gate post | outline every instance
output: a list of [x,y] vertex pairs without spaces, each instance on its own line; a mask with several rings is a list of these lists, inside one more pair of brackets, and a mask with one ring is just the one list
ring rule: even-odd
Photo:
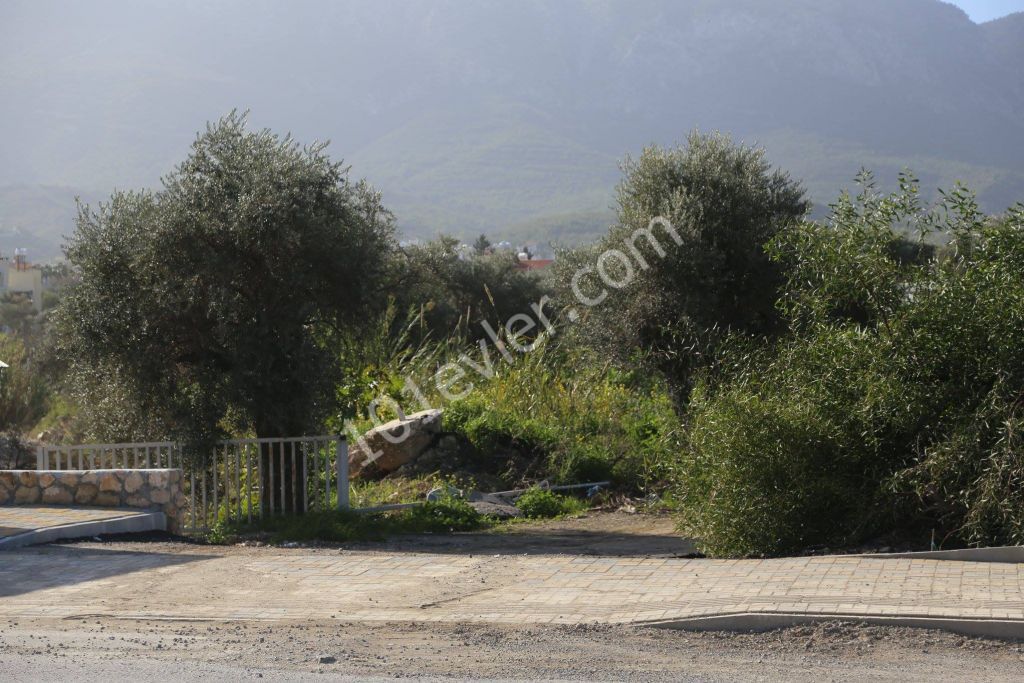
[[348,453],[347,442],[345,437],[341,436],[336,441],[336,470],[337,492],[337,510],[349,509]]

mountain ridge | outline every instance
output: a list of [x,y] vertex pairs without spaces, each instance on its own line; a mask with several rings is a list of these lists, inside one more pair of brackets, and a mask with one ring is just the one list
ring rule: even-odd
[[[580,216],[607,216],[620,159],[650,143],[672,145],[694,129],[719,130],[767,148],[769,158],[804,181],[818,206],[831,202],[862,166],[875,169],[884,183],[907,165],[930,187],[964,181],[977,190],[984,209],[997,213],[1024,193],[1024,13],[976,25],[961,9],[937,0],[752,0],[526,1],[312,2],[284,5],[266,0],[165,5],[98,0],[85,8],[12,0],[0,8],[0,98],[15,105],[0,109],[0,126],[12,134],[0,154],[0,250],[11,248],[1,233],[13,225],[26,233],[46,233],[53,214],[44,200],[37,218],[26,207],[36,195],[14,191],[10,186],[66,186],[88,196],[103,196],[115,187],[151,187],[185,155],[197,129],[233,109],[249,109],[251,125],[293,132],[301,142],[332,138],[331,154],[380,188],[407,235],[503,233],[565,215],[577,240]],[[55,255],[57,240],[46,238],[45,256]]]

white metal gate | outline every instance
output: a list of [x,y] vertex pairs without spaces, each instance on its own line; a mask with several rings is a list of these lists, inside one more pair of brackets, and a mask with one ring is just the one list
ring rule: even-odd
[[180,444],[173,442],[65,445],[40,445],[37,454],[37,470],[156,469],[182,469],[183,485],[189,508],[188,514],[189,532],[203,531],[218,521],[252,521],[259,516],[294,513],[304,510],[344,509],[349,507],[348,462],[347,444],[344,437],[334,435],[287,438],[237,439],[220,441],[206,458],[187,458]]

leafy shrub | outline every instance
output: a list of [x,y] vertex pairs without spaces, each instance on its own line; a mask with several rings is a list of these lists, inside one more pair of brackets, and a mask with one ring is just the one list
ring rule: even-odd
[[895,488],[914,491],[919,497],[925,513],[937,521],[945,536],[952,536],[969,545],[1024,545],[1024,418],[1018,396],[1005,393],[1005,387],[998,387],[972,414],[964,416],[946,437],[929,447],[917,463],[897,476]]
[[15,433],[0,433],[0,470],[11,469],[31,469],[35,467],[35,452]]
[[530,311],[530,306],[538,303],[546,292],[545,286],[535,274],[517,269],[518,259],[512,251],[500,251],[487,255],[480,253],[469,259],[463,258],[459,250],[459,240],[443,235],[427,243],[402,247],[404,283],[397,295],[399,308],[417,310],[420,324],[412,332],[413,339],[419,342],[428,334],[436,340],[456,332],[472,341],[486,335],[481,323],[488,321],[496,330],[513,315]]
[[782,348],[748,359],[749,366],[718,388],[699,383],[690,402],[690,422],[684,457],[677,472],[678,496],[686,529],[701,540],[704,551],[716,555],[742,556],[790,552],[812,544],[840,542],[856,536],[875,522],[872,512],[880,502],[881,478],[889,471],[884,463],[885,449],[876,444],[863,417],[882,413],[887,378],[874,375],[870,366],[872,349],[867,339],[854,330],[790,343]]
[[50,396],[49,388],[43,379],[39,370],[28,353],[23,342],[11,335],[0,334],[0,358],[10,366],[0,371],[0,430],[11,430],[16,432],[31,427],[47,413]]
[[516,507],[528,518],[552,518],[581,512],[587,507],[582,501],[555,493],[547,489],[533,487],[521,495],[516,502]]
[[[1024,208],[1015,209],[1000,221],[981,217],[970,193],[959,189],[949,194],[939,211],[923,211],[917,204],[917,183],[906,177],[899,192],[883,198],[868,188],[855,200],[845,195],[834,209],[831,225],[807,224],[775,242],[772,255],[791,264],[782,303],[793,329],[790,338],[764,350],[722,362],[724,376],[698,385],[692,399],[687,442],[677,473],[685,524],[712,553],[733,555],[785,553],[809,544],[850,542],[876,531],[934,526],[948,542],[978,544],[1022,541],[1024,534],[1020,484],[1024,478],[1016,434],[1024,373]],[[936,241],[950,244],[940,251],[920,250],[907,259],[902,231],[909,227],[939,234]]]

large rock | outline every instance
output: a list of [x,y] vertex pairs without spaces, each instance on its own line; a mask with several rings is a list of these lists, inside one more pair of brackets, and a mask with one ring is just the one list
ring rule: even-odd
[[82,505],[92,503],[96,498],[98,491],[98,487],[94,484],[86,483],[82,483],[77,488],[75,495],[75,502]]
[[40,498],[40,489],[34,486],[29,487],[23,487],[16,490],[15,495],[15,503],[21,505],[36,504]]
[[124,481],[124,488],[127,493],[132,494],[136,493],[143,486],[144,482],[142,475],[138,471],[133,471],[127,475]]
[[408,415],[405,420],[397,419],[366,432],[358,443],[349,444],[349,473],[352,478],[378,476],[389,473],[414,460],[430,446],[441,429],[441,409],[432,409]]
[[100,475],[99,489],[103,492],[119,493],[122,489],[122,481],[118,478],[114,472],[105,472]]
[[43,504],[58,505],[70,505],[73,501],[73,496],[70,490],[60,486],[52,486],[43,490],[42,497]]

